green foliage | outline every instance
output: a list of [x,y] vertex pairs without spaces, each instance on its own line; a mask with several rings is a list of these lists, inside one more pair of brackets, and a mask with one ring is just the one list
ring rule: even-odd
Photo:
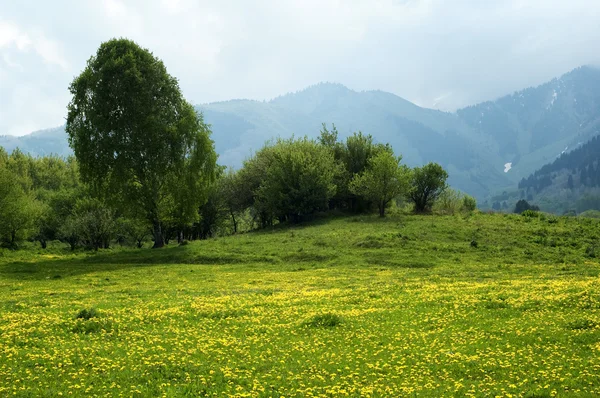
[[31,182],[28,171],[29,165],[26,157],[16,150],[9,158],[4,152],[0,158],[0,239],[4,245],[15,248],[19,241],[32,237],[36,233],[38,220],[43,211],[42,204],[36,200],[31,189]]
[[66,128],[71,146],[78,160],[82,179],[93,187],[96,194],[113,199],[124,210],[142,211],[153,227],[156,248],[164,245],[163,228],[166,219],[178,224],[194,221],[197,208],[205,198],[206,187],[212,180],[216,158],[208,127],[190,104],[183,99],[176,79],[168,74],[163,62],[133,42],[125,39],[114,39],[102,44],[95,55],[89,59],[86,69],[71,83],[70,90],[73,97],[69,105]]
[[237,233],[240,219],[247,207],[246,204],[248,200],[245,196],[244,185],[241,179],[240,173],[229,169],[220,175],[217,181],[220,198],[230,218],[231,218],[233,233]]
[[78,219],[74,215],[69,215],[60,226],[57,232],[57,236],[61,239],[69,244],[72,251],[76,248],[80,241],[81,237],[81,232],[82,228]]
[[115,235],[117,226],[114,211],[97,199],[89,198],[84,198],[77,201],[73,212],[73,216],[77,221],[78,232],[79,240],[87,247],[97,250],[100,248],[108,248],[110,241]]
[[524,217],[533,218],[539,218],[541,215],[542,214],[538,211],[529,209],[524,211],[520,214]]
[[244,167],[240,172],[239,182],[243,185],[241,198],[246,198],[252,206],[260,219],[263,226],[272,223],[273,218],[295,222],[300,221],[306,216],[320,210],[327,210],[330,197],[334,195],[336,188],[334,181],[336,168],[333,155],[328,149],[307,138],[301,139],[278,140],[274,145],[265,147],[252,158],[245,162]]
[[89,308],[91,309],[83,309],[79,311],[75,317],[75,319],[79,319],[88,320],[99,316],[99,315],[98,311],[94,308]]
[[315,315],[308,320],[304,322],[304,326],[315,328],[333,328],[340,325],[342,323],[342,319],[339,315],[332,313],[321,314]]
[[436,213],[450,215],[458,213],[462,211],[464,207],[464,200],[466,197],[461,193],[453,189],[447,188],[440,195],[434,205],[433,209]]
[[206,202],[200,206],[199,211],[200,218],[198,224],[198,233],[200,239],[206,239],[215,236],[228,214],[225,202],[223,199],[223,191],[221,190],[222,186],[219,179],[208,187],[208,197]]
[[119,221],[118,229],[127,237],[135,242],[137,248],[142,248],[144,241],[151,233],[151,226],[146,219],[138,218],[120,218]]
[[391,150],[384,150],[370,158],[368,168],[359,174],[356,174],[350,183],[349,187],[351,192],[356,195],[364,198],[377,204],[380,217],[385,217],[385,208],[391,200],[407,192],[410,175],[410,170],[405,166],[401,165],[401,157],[396,158]]
[[596,210],[587,210],[578,215],[580,216],[578,217],[592,218],[596,219],[600,219],[600,211]]
[[438,198],[444,191],[447,187],[446,181],[448,177],[448,173],[437,163],[430,163],[422,167],[417,167],[413,169],[411,181],[411,188],[407,194],[407,198],[414,203],[415,212],[420,213],[431,211],[433,205]]
[[477,203],[476,199],[471,196],[464,194],[463,199],[463,210],[470,212],[474,211],[477,207]]

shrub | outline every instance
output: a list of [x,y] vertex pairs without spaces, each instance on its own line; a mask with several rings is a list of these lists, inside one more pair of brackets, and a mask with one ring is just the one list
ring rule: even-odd
[[439,213],[451,215],[461,211],[471,212],[475,210],[477,205],[476,199],[468,195],[452,189],[446,188],[440,195],[434,205],[434,210]]
[[335,314],[331,313],[327,313],[323,314],[319,314],[314,316],[304,323],[304,326],[316,328],[332,328],[341,325],[342,321],[341,317]]
[[470,212],[475,210],[477,206],[477,204],[476,199],[466,194],[463,198],[463,209]]
[[521,213],[522,216],[530,218],[536,218],[540,217],[540,213],[538,211],[532,210],[526,210]]
[[438,213],[451,215],[460,211],[463,205],[462,198],[461,194],[457,191],[449,188],[447,188],[440,194],[432,209]]
[[94,308],[90,308],[90,309],[81,309],[75,317],[75,319],[79,319],[88,320],[99,316],[99,312],[95,309]]

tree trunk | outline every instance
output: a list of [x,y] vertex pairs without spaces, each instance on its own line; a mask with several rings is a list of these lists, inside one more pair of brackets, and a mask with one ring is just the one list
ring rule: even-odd
[[379,206],[379,216],[383,218],[384,216],[385,218],[385,203],[382,201],[380,201]]
[[41,248],[44,249],[48,248],[47,247],[47,241],[44,239],[40,239]]
[[237,232],[237,223],[234,212],[232,211],[230,212],[231,214],[234,230],[234,234],[238,233]]
[[153,231],[154,243],[153,248],[160,248],[164,247],[165,242],[164,240],[164,236],[162,231],[162,227],[160,223],[161,222],[154,222],[153,225]]

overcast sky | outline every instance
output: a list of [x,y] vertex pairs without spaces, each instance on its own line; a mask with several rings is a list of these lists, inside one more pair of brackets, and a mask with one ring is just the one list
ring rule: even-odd
[[195,0],[123,0],[73,1],[3,0],[0,4],[0,134],[22,135],[32,131],[63,124],[69,99],[68,86],[103,40],[126,36],[152,51],[165,62],[169,72],[178,78],[186,98],[195,104],[236,98],[267,99],[323,81],[338,82],[356,90],[380,89],[391,92],[423,106],[448,110],[504,95],[524,87],[539,84],[583,64],[600,64],[600,0],[272,0],[268,1],[234,0],[205,1]]

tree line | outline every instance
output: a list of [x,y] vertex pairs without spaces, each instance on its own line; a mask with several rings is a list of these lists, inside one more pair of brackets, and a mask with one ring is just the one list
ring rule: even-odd
[[[242,225],[246,229],[266,227],[279,223],[299,223],[318,213],[335,209],[355,213],[376,210],[382,218],[391,203],[400,198],[412,203],[415,212],[429,212],[439,198],[448,201],[447,172],[436,162],[412,169],[404,165],[389,145],[376,143],[372,136],[357,132],[341,141],[334,125],[329,130],[324,123],[318,139],[301,138],[279,139],[268,143],[245,161],[239,171],[218,166],[209,125],[182,96],[177,80],[167,73],[163,63],[149,52],[128,39],[114,39],[103,43],[82,72],[69,87],[73,99],[69,102],[66,130],[75,156],[65,159],[52,156],[35,158],[16,150],[10,155],[0,150],[0,238],[4,245],[14,247],[23,239],[37,239],[44,248],[47,241],[57,239],[69,243],[72,249],[81,246],[95,249],[106,248],[113,242],[130,242],[140,246],[150,236],[155,247],[160,247],[172,240],[206,239],[220,233],[237,233]],[[474,198],[460,196],[461,206],[472,210],[475,206]]]

